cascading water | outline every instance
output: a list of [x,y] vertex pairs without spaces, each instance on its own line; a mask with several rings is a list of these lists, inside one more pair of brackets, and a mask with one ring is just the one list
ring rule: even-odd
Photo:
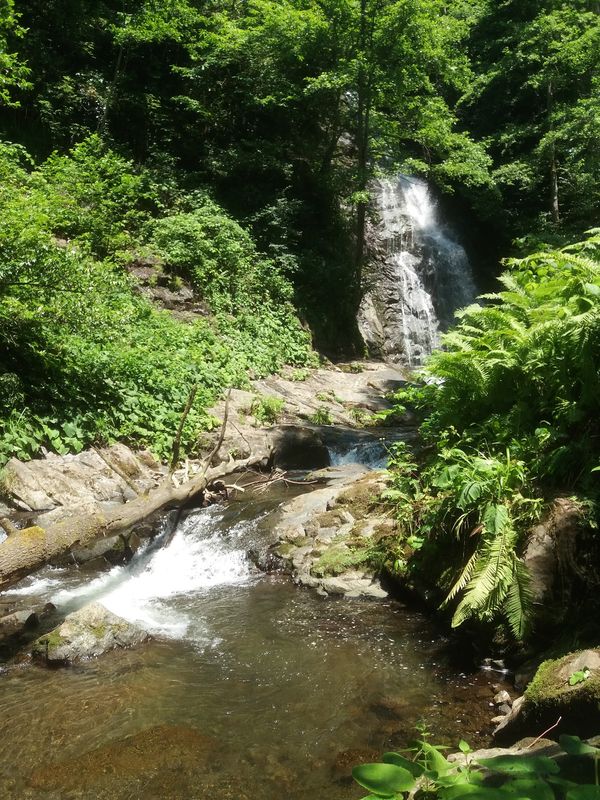
[[[140,551],[128,565],[115,567],[94,580],[50,593],[48,599],[67,613],[92,601],[99,601],[112,612],[125,619],[141,625],[152,634],[174,638],[186,638],[202,644],[207,644],[201,622],[188,612],[189,598],[202,595],[217,587],[244,584],[257,575],[247,558],[247,550],[254,541],[253,536],[260,518],[236,523],[224,531],[214,524],[222,512],[216,506],[208,510],[191,514],[178,527],[167,546],[162,546],[160,541]],[[40,590],[44,593],[49,588],[42,579]]]
[[370,351],[393,362],[416,366],[439,345],[440,333],[451,323],[455,310],[473,301],[476,290],[468,257],[464,249],[449,229],[441,223],[436,202],[427,183],[419,179],[404,176],[376,180],[373,185],[373,193],[380,220],[374,234],[380,255],[372,261],[367,279],[367,289],[359,313],[359,326],[364,340]]

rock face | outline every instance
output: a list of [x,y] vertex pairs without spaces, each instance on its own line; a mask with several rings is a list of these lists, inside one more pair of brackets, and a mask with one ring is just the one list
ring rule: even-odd
[[538,634],[553,637],[558,624],[577,624],[583,621],[577,617],[573,617],[574,608],[588,608],[588,621],[593,620],[597,613],[598,583],[597,566],[600,555],[600,547],[596,533],[587,523],[584,510],[572,499],[560,496],[553,501],[544,518],[532,529],[524,557],[524,562],[530,575],[535,611],[535,627]]
[[472,302],[476,292],[467,255],[452,233],[440,220],[435,201],[426,183],[420,179],[400,175],[373,181],[371,188],[380,222],[369,231],[371,259],[366,272],[366,291],[359,311],[358,324],[369,352],[391,362],[417,366],[439,343],[439,334],[452,321],[454,310]]
[[[229,403],[229,421],[221,450],[216,457],[219,461],[252,457],[264,458],[264,463],[286,469],[314,469],[326,466],[330,463],[325,450],[335,449],[338,442],[337,431],[344,430],[362,438],[374,440],[388,432],[362,428],[363,420],[373,413],[390,408],[390,403],[385,396],[405,384],[403,374],[396,369],[377,362],[363,362],[357,367],[331,367],[314,370],[290,370],[284,374],[254,381],[252,391],[232,390]],[[274,401],[271,419],[257,419],[262,401]],[[399,424],[407,424],[403,435],[412,435],[416,422],[408,417]],[[219,418],[223,417],[225,403],[221,400],[210,412]]]
[[382,472],[366,472],[358,467],[348,476],[327,487],[296,498],[283,507],[276,528],[279,540],[270,551],[281,560],[284,570],[291,573],[296,583],[316,589],[322,596],[334,595],[352,598],[365,597],[384,600],[388,594],[381,584],[372,562],[374,546],[380,538],[393,532],[394,523],[388,519],[378,516],[376,499],[386,483]]
[[[3,492],[10,504],[19,510],[31,512],[50,512],[54,509],[60,509],[44,521],[55,521],[63,509],[89,509],[93,514],[102,503],[123,502],[135,496],[132,485],[141,492],[154,486],[160,471],[159,466],[149,453],[135,453],[123,444],[117,444],[99,453],[91,449],[75,455],[59,456],[48,454],[45,458],[27,462],[11,459],[3,470]],[[126,481],[121,475],[127,475]]]
[[591,649],[570,654],[559,659],[544,662],[527,688],[521,701],[515,701],[512,711],[494,732],[495,740],[500,743],[511,742],[524,735],[535,735],[555,724],[561,718],[560,726],[556,729],[555,734],[576,732],[583,737],[595,735],[600,728],[600,649]]
[[64,622],[52,631],[36,640],[33,644],[32,653],[35,658],[50,664],[61,665],[101,655],[111,650],[136,646],[151,639],[148,633],[115,615],[99,603],[92,603],[67,616]]

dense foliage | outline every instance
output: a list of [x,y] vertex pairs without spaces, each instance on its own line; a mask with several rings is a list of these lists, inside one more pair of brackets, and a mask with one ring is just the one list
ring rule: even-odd
[[[544,500],[556,493],[578,494],[583,501],[592,502],[597,494],[597,470],[600,459],[600,231],[593,231],[584,242],[555,251],[539,253],[507,263],[509,268],[500,278],[504,289],[459,312],[457,326],[444,337],[444,349],[434,354],[426,367],[423,386],[400,393],[399,402],[415,404],[423,416],[421,432],[428,446],[422,465],[415,464],[404,449],[396,451],[395,484],[388,497],[398,503],[403,530],[415,552],[410,567],[417,570],[424,565],[435,573],[444,564],[440,582],[447,590],[446,604],[453,604],[455,627],[470,618],[492,621],[502,612],[517,639],[526,635],[530,598],[527,574],[519,558],[529,525],[539,516]],[[407,569],[401,558],[396,569]],[[439,551],[449,551],[442,560]]]
[[[528,2],[480,0],[298,0],[200,3],[196,0],[20,0],[17,7],[7,0],[0,11],[2,64],[0,127],[7,139],[24,144],[37,160],[61,152],[96,132],[118,150],[147,165],[173,167],[187,188],[210,186],[214,198],[249,229],[268,258],[294,267],[295,300],[324,346],[355,349],[354,311],[359,298],[368,211],[368,181],[377,169],[404,169],[428,174],[445,192],[462,194],[466,211],[507,244],[516,236],[558,241],[593,224],[600,205],[598,74],[600,16],[594,0]],[[473,235],[480,242],[488,241],[484,230]]]
[[[104,146],[97,136],[90,137],[65,156],[53,155],[35,170],[19,146],[3,145],[0,151],[0,211],[3,222],[0,239],[0,459],[33,456],[43,446],[60,453],[78,451],[90,443],[120,438],[151,447],[160,457],[168,453],[190,388],[198,385],[196,402],[185,428],[183,443],[186,451],[197,449],[199,433],[212,424],[206,410],[225,386],[246,384],[250,374],[268,374],[287,362],[305,364],[311,358],[308,339],[290,306],[291,286],[276,264],[257,253],[250,236],[215,203],[200,192],[170,196],[171,206],[165,209],[166,186]],[[182,323],[138,294],[124,266],[145,258],[162,265],[167,281],[188,277],[213,314]]]
[[531,754],[510,752],[492,757],[478,757],[464,740],[460,742],[461,760],[450,761],[443,753],[444,747],[434,746],[424,739],[417,741],[412,749],[402,754],[393,752],[385,753],[381,762],[356,766],[353,770],[353,779],[370,793],[364,800],[379,798],[399,800],[412,796],[435,797],[445,800],[458,800],[469,796],[478,800],[505,800],[509,798],[529,798],[533,800],[596,800],[600,796],[599,771],[600,750],[575,736],[561,735],[559,753],[553,756],[532,752]]
[[596,222],[599,207],[600,67],[600,5],[594,0],[535,0],[506,0],[495,2],[481,2],[481,13],[471,32],[470,41],[474,79],[459,104],[461,118],[478,141],[485,140],[493,163],[492,174],[494,182],[503,199],[504,213],[511,233],[529,236],[536,234],[555,239],[566,230],[580,231]]

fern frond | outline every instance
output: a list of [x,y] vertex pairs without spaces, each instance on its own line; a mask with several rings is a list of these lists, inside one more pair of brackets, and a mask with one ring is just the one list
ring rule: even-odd
[[469,559],[460,576],[450,590],[447,596],[441,604],[440,608],[447,606],[449,602],[457,596],[459,592],[463,590],[471,578],[475,566],[480,555],[477,549]]
[[494,536],[481,551],[463,598],[456,609],[452,622],[452,627],[457,627],[470,617],[477,616],[484,611],[488,613],[497,610],[504,600],[511,584],[513,572],[513,553],[516,540],[516,535],[509,520],[503,526],[501,532]]
[[512,632],[517,640],[522,640],[527,633],[530,623],[533,599],[530,576],[524,563],[513,553],[513,579],[507,594],[503,609]]

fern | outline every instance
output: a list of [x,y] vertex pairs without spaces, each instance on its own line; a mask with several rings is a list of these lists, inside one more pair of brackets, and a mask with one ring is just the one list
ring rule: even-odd
[[499,526],[495,531],[486,531],[492,536],[485,539],[485,544],[480,548],[471,579],[465,589],[465,593],[455,612],[452,622],[452,627],[457,627],[472,616],[488,615],[501,605],[512,582],[513,566],[513,554],[516,537],[510,521],[508,511],[503,505],[489,510],[489,519]]
[[480,556],[479,552],[476,550],[472,555],[465,566],[460,576],[451,589],[440,607],[443,607],[447,605],[466,587],[472,577],[475,566]]
[[516,639],[523,640],[529,630],[533,600],[531,588],[530,576],[523,562],[513,554],[513,578],[504,603],[503,609],[512,632]]
[[[500,277],[500,289],[457,313],[457,324],[443,338],[443,349],[430,357],[423,374],[432,383],[422,390],[419,410],[427,415],[420,431],[429,446],[424,469],[418,471],[418,502],[413,504],[414,528],[425,538],[419,557],[429,565],[445,546],[455,564],[457,551],[462,554],[443,606],[458,602],[453,619],[454,627],[470,619],[506,619],[515,638],[526,636],[532,607],[528,574],[518,557],[529,526],[540,514],[543,496],[553,493],[553,486],[592,493],[595,469],[600,461],[600,227],[590,232],[587,240],[560,250],[533,253],[525,259],[507,261],[507,271]],[[427,563],[428,536],[435,544]],[[404,505],[402,512],[405,519],[410,513]]]

